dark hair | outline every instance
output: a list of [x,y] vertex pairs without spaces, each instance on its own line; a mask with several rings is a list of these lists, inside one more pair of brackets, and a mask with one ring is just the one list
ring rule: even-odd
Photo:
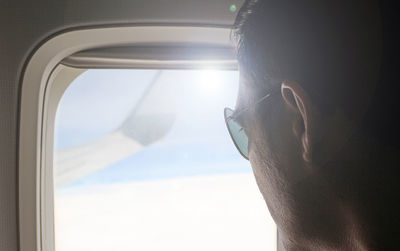
[[[359,1],[307,0],[300,1],[286,0],[247,0],[240,10],[235,23],[234,32],[237,44],[238,58],[241,71],[248,83],[260,83],[259,79],[270,77],[296,80],[309,94],[311,98],[325,113],[329,113],[335,109],[342,109],[350,118],[357,117],[368,104],[369,109],[365,116],[358,118],[364,130],[380,142],[389,143],[398,143],[397,127],[391,113],[394,110],[398,111],[398,105],[392,106],[396,97],[386,89],[388,81],[393,81],[393,61],[391,61],[393,50],[397,46],[391,42],[395,25],[389,28],[392,21],[390,17],[394,12],[380,1],[368,0]],[[371,102],[364,92],[374,92],[370,88],[376,88]]]

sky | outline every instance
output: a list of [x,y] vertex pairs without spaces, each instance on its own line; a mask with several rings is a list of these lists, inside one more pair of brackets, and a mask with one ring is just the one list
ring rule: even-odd
[[60,102],[56,116],[55,141],[55,153],[88,144],[118,130],[128,117],[141,111],[175,110],[176,119],[164,137],[129,156],[55,190],[55,229],[56,251],[71,250],[144,250],[148,251],[159,250],[219,250],[233,251],[246,250],[276,250],[276,228],[256,184],[249,162],[238,153],[226,129],[223,113],[224,106],[234,108],[238,87],[238,73],[234,71],[204,71],[170,70],[162,72],[159,79],[160,93],[165,99],[151,107],[132,113],[157,73],[152,70],[88,70],[77,78],[66,91]]
[[[166,70],[161,73],[159,80],[161,84],[174,89],[166,91],[178,105],[175,121],[165,137],[134,154],[107,167],[74,182],[69,185],[77,185],[99,183],[127,182],[135,180],[159,179],[225,173],[246,173],[251,172],[249,163],[241,157],[235,148],[226,129],[223,117],[223,108],[228,106],[234,108],[238,87],[238,71],[192,70]],[[77,78],[66,91],[60,102],[56,117],[55,142],[55,152],[88,143],[104,136],[118,129],[135,107],[158,70],[121,70],[107,69],[105,70],[88,70]]]

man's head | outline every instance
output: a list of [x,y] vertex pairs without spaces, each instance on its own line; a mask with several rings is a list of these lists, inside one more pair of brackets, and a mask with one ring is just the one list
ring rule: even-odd
[[[333,248],[359,248],[373,245],[369,242],[377,233],[364,230],[366,222],[372,226],[382,212],[382,206],[377,206],[392,187],[393,164],[383,162],[383,147],[375,147],[382,142],[375,132],[377,127],[364,123],[377,118],[376,98],[380,76],[382,52],[382,26],[379,3],[375,1],[331,1],[309,0],[302,1],[282,0],[250,0],[245,3],[238,15],[235,32],[237,44],[241,84],[236,110],[251,106],[242,120],[249,139],[249,158],[258,184],[287,247],[324,249]],[[251,105],[273,88],[281,88],[279,94],[270,97],[256,106]],[[382,175],[378,165],[387,165],[387,175]]]

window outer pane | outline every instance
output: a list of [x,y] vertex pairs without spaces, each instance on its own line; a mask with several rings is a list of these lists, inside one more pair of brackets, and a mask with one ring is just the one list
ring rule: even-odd
[[[223,106],[234,106],[238,85],[238,73],[234,71],[203,71],[105,70],[89,70],[73,82],[61,101],[56,120],[55,177],[56,190],[55,199],[56,251],[73,250],[271,250],[276,248],[275,228],[256,185],[248,162],[239,155],[231,142],[223,120]],[[127,124],[135,130],[126,130]]]

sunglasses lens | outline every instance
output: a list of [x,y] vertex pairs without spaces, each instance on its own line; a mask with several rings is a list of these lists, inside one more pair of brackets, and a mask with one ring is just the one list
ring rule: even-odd
[[233,110],[226,108],[224,112],[226,124],[227,124],[228,130],[235,145],[239,151],[242,155],[244,157],[248,160],[248,137],[245,132],[244,128],[233,119],[232,120]]

